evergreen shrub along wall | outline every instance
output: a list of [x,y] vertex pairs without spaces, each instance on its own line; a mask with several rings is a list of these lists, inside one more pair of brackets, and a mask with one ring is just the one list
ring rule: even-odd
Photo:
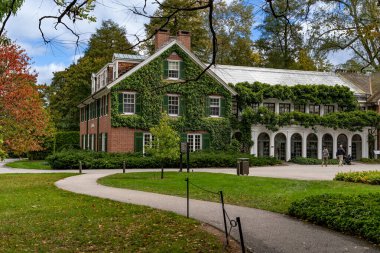
[[[305,85],[287,86],[263,84],[258,82],[251,84],[245,82],[237,84],[235,88],[238,93],[238,104],[242,114],[241,120],[239,124],[239,128],[242,134],[242,144],[245,150],[249,150],[252,145],[251,136],[251,126],[254,124],[261,124],[266,126],[270,131],[277,131],[282,127],[292,125],[300,125],[306,128],[320,126],[336,129],[340,128],[352,131],[360,131],[365,127],[370,127],[379,128],[380,124],[380,115],[373,111],[359,111],[357,101],[352,91],[348,88],[343,86],[311,85]],[[316,104],[320,105],[331,104],[338,104],[338,106],[345,108],[345,111],[331,113],[322,116],[294,111],[288,113],[276,114],[261,106],[256,113],[251,106],[254,103],[259,103],[268,98],[274,98],[282,101],[289,100],[295,104]]]
[[[189,80],[196,78],[202,70],[191,58],[176,45],[175,45],[132,75],[128,77],[112,88],[111,105],[112,105],[111,112],[112,117],[111,121],[112,127],[127,127],[147,131],[153,126],[158,124],[162,110],[166,107],[165,100],[165,94],[180,94],[180,117],[171,118],[172,127],[181,134],[192,131],[206,131],[209,135],[210,149],[225,149],[230,142],[231,126],[230,122],[231,114],[231,95],[229,91],[207,74],[203,75],[199,80],[182,83],[178,83],[170,85],[171,80],[165,80],[165,61],[173,52],[177,53],[183,62],[181,66],[183,69],[180,74],[184,79]],[[124,91],[133,91],[137,92],[136,103],[136,115],[121,115],[119,110],[121,99],[118,95]],[[221,104],[221,110],[224,117],[218,118],[212,118],[208,117],[208,95],[218,95],[222,97]]]

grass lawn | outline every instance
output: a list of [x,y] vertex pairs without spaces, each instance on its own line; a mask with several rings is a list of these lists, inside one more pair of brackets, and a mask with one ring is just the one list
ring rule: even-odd
[[[282,213],[287,213],[290,205],[293,201],[302,199],[307,196],[326,193],[359,194],[380,192],[380,186],[334,181],[310,181],[270,178],[237,176],[233,175],[210,173],[194,173],[189,173],[190,182],[211,191],[218,191],[223,190],[225,202],[231,204],[257,208]],[[117,174],[99,179],[99,183],[110,186],[116,187],[133,189],[186,197],[186,184],[185,179],[188,173],[169,172],[165,172],[165,178],[161,181],[159,173],[149,172],[135,173]],[[190,198],[214,201],[219,201],[219,196],[214,194],[208,193],[190,185]]]
[[17,174],[1,174],[0,179],[0,252],[221,252],[223,246],[221,241],[215,236],[205,232],[199,223],[193,220],[182,217],[173,213],[161,211],[146,207],[133,205],[71,193],[56,188],[53,183],[58,180],[68,176],[68,174]]
[[19,160],[21,161],[17,161],[11,162],[6,164],[6,166],[13,168],[32,169],[50,170],[51,168],[49,164],[46,161],[42,160],[37,160],[33,161],[27,160]]

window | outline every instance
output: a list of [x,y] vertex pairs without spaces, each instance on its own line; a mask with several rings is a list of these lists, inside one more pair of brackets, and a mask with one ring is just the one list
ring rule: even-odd
[[103,152],[107,152],[107,133],[102,133],[101,136],[101,149],[99,149]]
[[191,152],[199,150],[201,150],[201,134],[188,134],[187,137],[187,141],[189,144],[189,148]]
[[144,133],[143,136],[143,153],[145,154],[146,149],[147,147],[151,148],[152,146],[152,144],[154,140],[154,135],[153,137],[151,133]]
[[220,98],[218,97],[211,97],[209,98],[210,104],[210,116],[219,117],[220,115]]
[[302,112],[305,113],[305,105],[296,105],[295,103],[294,107],[294,111]]
[[361,104],[360,109],[362,111],[366,111],[367,110],[366,106],[362,106]]
[[347,111],[347,107],[343,106],[338,106],[338,111]]
[[178,61],[168,61],[168,78],[171,79],[179,79],[180,62]]
[[123,96],[123,102],[124,108],[123,113],[128,114],[134,114],[135,112],[135,93],[124,93]]
[[279,106],[279,111],[280,115],[282,113],[286,113],[290,112],[290,104],[288,103],[280,103]]
[[267,108],[269,111],[274,113],[275,111],[275,103],[263,103],[263,106]]
[[318,105],[309,105],[309,113],[312,114],[320,115],[320,106]]
[[258,111],[260,104],[261,103],[255,103],[251,104],[251,106],[254,112],[258,112]]
[[178,116],[179,114],[179,97],[175,95],[168,95],[168,114],[171,116]]
[[325,105],[324,108],[324,114],[333,113],[334,111],[334,105]]

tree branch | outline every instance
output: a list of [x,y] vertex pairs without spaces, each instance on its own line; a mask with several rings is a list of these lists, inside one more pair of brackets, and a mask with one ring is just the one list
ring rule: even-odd
[[12,0],[12,2],[10,6],[9,11],[1,27],[0,32],[0,37],[2,36],[5,28],[5,26],[12,13],[16,0]]

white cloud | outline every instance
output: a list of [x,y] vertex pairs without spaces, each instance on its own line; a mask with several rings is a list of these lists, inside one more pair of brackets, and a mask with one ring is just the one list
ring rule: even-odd
[[51,83],[51,80],[53,76],[53,72],[56,72],[61,71],[65,69],[65,65],[62,63],[51,63],[47,65],[37,66],[32,67],[36,70],[36,71],[38,74],[37,83],[40,84],[46,83],[49,84]]

